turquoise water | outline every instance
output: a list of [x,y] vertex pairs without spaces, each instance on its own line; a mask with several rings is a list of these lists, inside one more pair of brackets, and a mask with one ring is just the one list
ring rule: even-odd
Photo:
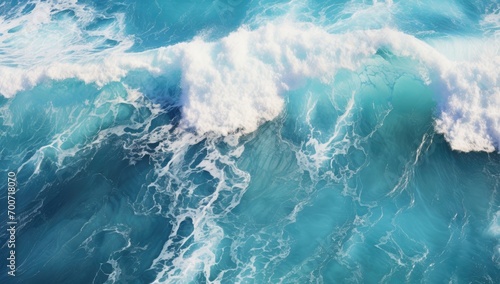
[[[0,283],[498,283],[500,276],[500,107],[500,4],[496,1],[250,1],[235,0],[199,1],[33,1],[3,1],[0,6],[0,172],[5,182],[0,185],[1,249]],[[9,275],[8,182],[9,171],[16,174],[15,213],[15,276]]]

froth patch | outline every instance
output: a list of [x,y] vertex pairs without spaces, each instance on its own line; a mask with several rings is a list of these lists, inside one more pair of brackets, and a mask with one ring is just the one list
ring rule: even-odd
[[478,64],[456,64],[454,69],[446,73],[445,77],[449,94],[440,111],[440,115],[436,122],[436,130],[443,134],[453,149],[466,152],[475,151],[481,151],[492,152],[499,148],[500,142],[500,99],[499,74],[493,70],[498,70],[500,63],[498,56],[488,61],[484,61]]
[[[48,0],[46,1],[25,1],[14,6],[10,12],[14,17],[0,16],[0,66],[17,66],[23,68],[27,68],[35,66],[49,65],[55,62],[67,62],[84,61],[95,56],[97,52],[105,53],[109,56],[112,52],[123,52],[133,45],[133,39],[125,34],[125,14],[115,13],[111,18],[105,19],[103,15],[89,6],[83,4],[76,0]],[[28,14],[23,10],[29,10]]]
[[283,107],[284,102],[275,72],[271,66],[256,58],[251,54],[247,37],[244,35],[236,37],[228,37],[217,43],[207,43],[201,40],[196,40],[185,47],[182,56],[182,83],[183,127],[194,128],[198,133],[214,132],[221,135],[225,135],[238,130],[246,133],[254,131],[262,122],[270,120],[276,117]]
[[447,60],[445,64],[440,64],[435,68],[439,71],[444,87],[444,99],[439,107],[439,115],[436,121],[436,130],[443,134],[453,149],[465,152],[476,151],[492,152],[499,149],[500,143],[500,74],[498,70],[500,66],[500,42],[498,38],[491,37],[482,40],[463,38],[452,39],[448,41],[440,41],[431,43],[447,57],[455,60]]

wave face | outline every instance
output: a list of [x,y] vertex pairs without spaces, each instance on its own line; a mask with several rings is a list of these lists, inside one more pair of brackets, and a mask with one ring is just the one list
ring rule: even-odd
[[[496,283],[500,277],[500,77],[500,4],[496,1],[251,1],[233,0],[187,1],[158,1],[24,0],[0,2],[0,171],[6,180],[9,172],[17,173],[18,189],[16,196],[16,276],[0,275],[0,283],[468,283]],[[8,258],[9,225],[1,225],[2,257]],[[1,186],[0,199],[7,209],[7,183]],[[0,214],[7,221],[7,210],[1,209]]]

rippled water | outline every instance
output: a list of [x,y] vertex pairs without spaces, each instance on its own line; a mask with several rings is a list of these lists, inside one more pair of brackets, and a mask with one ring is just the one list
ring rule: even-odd
[[459,283],[498,283],[500,276],[500,199],[497,194],[500,183],[500,4],[496,1],[244,1],[240,0],[192,1],[120,1],[33,0],[0,2],[0,172],[6,182],[0,184],[2,263],[9,257],[8,172],[16,173],[16,277],[8,276],[9,266],[1,265],[0,283]]

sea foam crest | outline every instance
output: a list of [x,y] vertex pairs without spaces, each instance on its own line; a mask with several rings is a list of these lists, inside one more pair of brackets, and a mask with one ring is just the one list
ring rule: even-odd
[[[199,134],[212,132],[221,136],[236,132],[245,134],[256,130],[261,123],[277,118],[283,108],[286,92],[302,85],[306,80],[311,79],[329,83],[339,69],[357,70],[381,48],[390,49],[395,55],[413,58],[434,74],[439,74],[437,79],[443,87],[438,97],[439,107],[436,122],[436,130],[443,134],[454,150],[466,151],[494,151],[500,144],[500,97],[498,68],[500,64],[498,49],[489,49],[488,56],[477,55],[471,60],[449,58],[439,51],[437,42],[435,47],[410,35],[391,29],[356,31],[340,34],[332,34],[312,24],[289,22],[273,22],[253,30],[243,27],[221,39],[211,42],[199,37],[191,41],[139,53],[126,53],[120,50],[110,54],[96,53],[94,59],[83,59],[76,62],[61,62],[35,66],[30,68],[0,66],[0,93],[9,98],[19,91],[30,88],[46,79],[62,79],[76,77],[88,82],[100,85],[123,78],[132,69],[144,69],[157,76],[175,70],[181,70],[182,102],[182,127],[195,130]],[[485,41],[500,46],[498,40],[493,38]]]

